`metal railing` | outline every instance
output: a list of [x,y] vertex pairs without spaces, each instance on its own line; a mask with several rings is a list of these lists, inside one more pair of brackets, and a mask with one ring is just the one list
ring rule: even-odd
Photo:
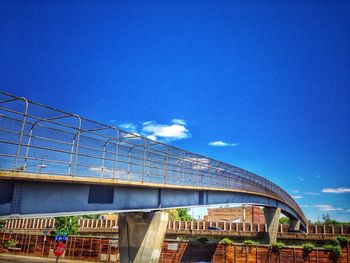
[[0,91],[0,170],[81,177],[95,177],[116,179],[127,181],[203,188],[236,190],[258,194],[266,195],[283,202],[296,211],[299,216],[307,222],[303,213],[293,198],[280,187],[264,178],[235,166],[196,154],[125,131],[118,128],[87,119],[80,116],[37,103]]

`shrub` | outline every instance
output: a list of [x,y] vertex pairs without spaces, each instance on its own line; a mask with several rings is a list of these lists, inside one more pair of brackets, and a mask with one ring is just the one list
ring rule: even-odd
[[5,220],[0,220],[0,230],[2,230],[5,226],[6,223]]
[[9,248],[16,247],[17,243],[18,242],[12,239],[9,240],[5,243],[5,247]]
[[209,241],[207,237],[198,237],[197,240],[198,241],[203,244]]
[[271,248],[273,252],[277,253],[281,252],[279,251],[286,246],[283,242],[277,242],[273,244],[271,244]]
[[255,246],[259,243],[258,242],[251,240],[244,240],[243,244],[247,246]]
[[347,244],[349,244],[349,239],[347,237],[343,236],[337,236],[336,239],[341,247],[346,247]]
[[232,245],[234,243],[233,240],[229,239],[231,238],[226,237],[219,241],[219,244],[230,245]]
[[327,250],[331,251],[333,257],[338,258],[340,257],[342,252],[341,248],[339,244],[337,245],[327,244],[329,245],[324,245],[323,248]]
[[340,244],[339,243],[337,239],[335,238],[336,239],[331,239],[327,241],[327,244],[336,246]]
[[309,242],[303,244],[303,248],[304,252],[309,253],[313,250],[315,246],[313,246],[315,245]]
[[65,235],[74,235],[78,234],[79,225],[78,224],[78,217],[74,216],[68,216],[64,217],[56,217],[55,226],[56,230],[56,234]]
[[182,236],[177,236],[176,240],[180,242],[184,240],[185,238]]
[[309,242],[305,243],[303,245],[303,254],[304,260],[308,258],[311,252],[314,248],[314,244],[313,244]]

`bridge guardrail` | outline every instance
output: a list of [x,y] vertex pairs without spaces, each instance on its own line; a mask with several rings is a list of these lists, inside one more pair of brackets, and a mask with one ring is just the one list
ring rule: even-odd
[[0,170],[9,171],[82,177],[107,178],[125,181],[205,188],[210,189],[223,189],[240,191],[267,196],[283,202],[290,207],[306,222],[307,221],[302,211],[293,198],[286,192],[275,184],[262,177],[235,166],[224,163],[201,155],[196,154],[122,130],[118,128],[87,119],[80,116],[37,103],[0,91]]

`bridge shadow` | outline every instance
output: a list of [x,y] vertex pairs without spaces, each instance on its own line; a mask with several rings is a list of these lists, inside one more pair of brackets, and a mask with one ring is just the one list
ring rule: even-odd
[[178,262],[184,263],[205,262],[214,262],[213,257],[217,248],[217,244],[207,243],[203,243],[196,241],[189,241],[182,252],[182,254],[180,257]]

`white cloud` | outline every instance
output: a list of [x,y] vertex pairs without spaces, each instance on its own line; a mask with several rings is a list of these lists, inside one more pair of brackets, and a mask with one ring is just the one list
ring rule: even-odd
[[186,125],[187,123],[185,120],[181,119],[174,119],[173,118],[172,123],[182,125]]
[[208,145],[212,146],[221,147],[230,146],[234,146],[232,147],[239,145],[236,143],[228,143],[221,141],[212,141],[214,142],[209,142]]
[[[196,158],[188,157],[183,159],[184,162],[188,162],[191,166],[193,169],[198,170],[207,170],[210,163],[210,160],[206,158]],[[216,170],[221,171],[224,169],[219,169],[219,168]]]
[[156,136],[152,135],[149,135],[145,137],[149,138],[148,139],[156,141],[157,140]]
[[110,123],[115,123],[116,121],[117,120],[114,119],[110,120]]
[[139,139],[140,134],[136,132],[133,132],[129,133],[123,133],[121,136],[121,138],[128,139]]
[[346,187],[341,187],[339,188],[325,188],[321,191],[324,193],[350,193],[350,188]]
[[127,132],[132,134],[122,136],[125,138],[134,138],[133,134],[134,135],[138,136],[142,135],[151,140],[168,142],[177,140],[182,139],[189,138],[191,135],[189,131],[186,126],[187,122],[182,119],[172,119],[170,124],[159,124],[154,121],[150,121],[142,122],[139,126],[132,123],[124,123],[117,126]]
[[151,121],[145,121],[147,122],[143,122],[142,125],[146,126],[155,122]]
[[116,170],[114,173],[114,170],[106,168],[107,167],[90,167],[89,169],[92,173],[97,174],[104,176],[108,176],[111,177],[115,176],[116,179],[120,178],[118,179],[124,178],[128,175],[127,172],[121,171]]
[[[308,205],[307,204],[305,205],[300,205],[300,207],[305,208],[317,208],[319,212],[320,211],[343,211],[346,209],[338,207],[334,207],[333,205],[325,204]],[[345,211],[350,211],[350,209],[348,210]]]
[[296,178],[300,181],[304,181],[304,178],[300,177],[298,177]]
[[331,205],[323,204],[319,205],[313,205],[313,207],[318,208],[319,208],[319,211],[341,211],[345,209],[341,208],[337,208]]
[[[142,134],[146,136],[147,137],[158,140],[163,140],[167,142],[173,141],[175,140],[184,139],[190,137],[190,135],[189,130],[185,127],[185,123],[182,119],[181,121],[178,119],[174,119],[170,125],[162,124],[157,124],[156,122],[150,121],[142,123],[143,127],[142,128]],[[179,124],[180,122],[184,124]]]
[[291,192],[296,193],[300,193],[300,191],[298,190],[294,190]]
[[300,199],[304,197],[300,195],[295,195],[291,197],[295,198],[293,199]]
[[136,132],[136,127],[137,129],[136,125],[135,125],[132,123],[124,123],[117,126],[121,127],[120,128],[124,130],[130,132],[134,132],[132,133]]
[[311,207],[318,208],[318,211],[342,211],[345,209],[340,207],[335,207],[332,205],[300,205],[300,207]]
[[306,195],[320,195],[320,193],[314,192],[305,192]]

